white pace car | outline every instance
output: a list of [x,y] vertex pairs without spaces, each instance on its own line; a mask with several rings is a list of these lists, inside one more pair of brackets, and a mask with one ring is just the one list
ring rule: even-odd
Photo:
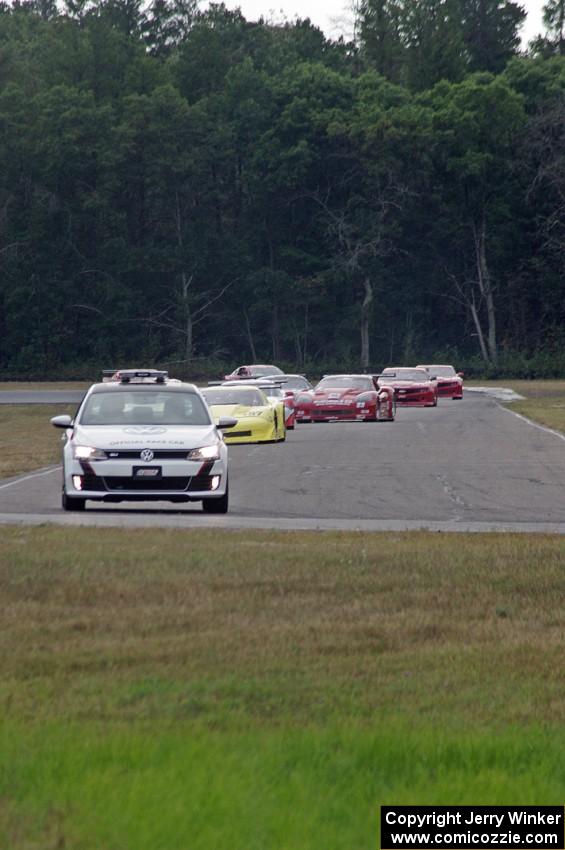
[[74,419],[67,415],[54,417],[51,421],[55,427],[66,429],[66,440],[63,452],[63,482],[62,507],[69,511],[84,510],[86,500],[111,502],[132,501],[202,501],[203,510],[212,513],[226,513],[228,509],[228,452],[220,429],[233,427],[238,421],[227,417],[215,425],[203,397],[194,385],[168,380],[167,373],[154,370],[121,370],[110,381],[94,384],[87,392]]

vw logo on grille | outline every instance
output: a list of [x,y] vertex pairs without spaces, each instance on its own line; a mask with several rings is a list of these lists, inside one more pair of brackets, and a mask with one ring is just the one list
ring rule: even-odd
[[141,451],[140,457],[142,461],[148,462],[154,459],[154,452],[149,449],[145,449]]

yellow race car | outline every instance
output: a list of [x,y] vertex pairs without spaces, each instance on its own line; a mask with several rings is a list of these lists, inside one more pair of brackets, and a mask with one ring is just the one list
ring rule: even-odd
[[207,403],[213,418],[216,423],[223,417],[234,417],[238,424],[223,434],[226,444],[244,443],[277,442],[286,440],[284,403],[281,399],[269,400],[263,391],[257,387],[239,386],[235,384],[202,388],[201,391]]

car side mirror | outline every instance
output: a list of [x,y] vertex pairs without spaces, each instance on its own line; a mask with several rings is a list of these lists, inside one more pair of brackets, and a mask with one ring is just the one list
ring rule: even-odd
[[221,417],[218,422],[217,427],[222,430],[232,428],[238,424],[238,419],[231,417]]
[[438,379],[437,376],[430,376],[430,380],[432,381],[436,381]]
[[61,415],[51,418],[51,423],[54,427],[67,429],[73,427],[73,420],[71,416],[67,414]]
[[457,371],[457,376],[463,378],[465,373],[462,371],[458,372]]

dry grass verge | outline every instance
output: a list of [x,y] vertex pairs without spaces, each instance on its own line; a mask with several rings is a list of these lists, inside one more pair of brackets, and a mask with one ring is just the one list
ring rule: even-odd
[[2,449],[0,456],[0,479],[7,478],[22,473],[60,462],[62,447],[61,437],[63,432],[52,427],[49,420],[53,416],[64,413],[75,414],[76,405],[34,405],[0,405],[0,445]]
[[565,432],[565,381],[559,380],[507,380],[482,382],[478,381],[467,382],[471,386],[475,385],[507,387],[524,396],[523,400],[509,403],[510,409],[548,427]]
[[170,716],[196,715],[219,721],[231,715],[266,720],[274,717],[304,719],[335,713],[365,717],[397,715],[426,717],[438,723],[489,724],[532,721],[556,724],[565,718],[565,694],[555,674],[562,662],[565,615],[563,607],[565,540],[557,537],[496,535],[245,533],[65,529],[47,528],[4,528],[0,545],[0,604],[5,612],[0,648],[3,698],[20,713],[123,718],[155,714]]

